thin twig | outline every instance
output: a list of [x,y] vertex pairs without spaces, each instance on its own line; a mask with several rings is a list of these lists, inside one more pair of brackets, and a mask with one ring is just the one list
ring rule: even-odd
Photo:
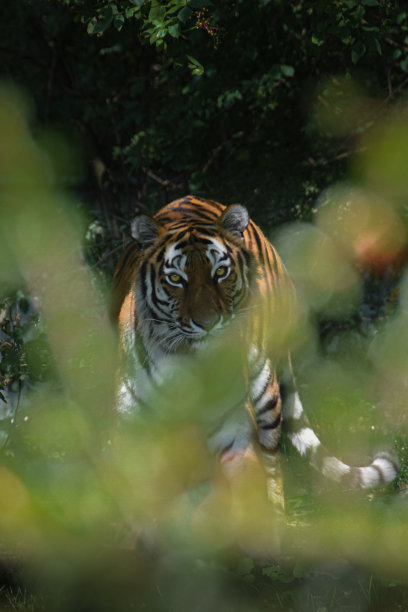
[[167,179],[163,179],[156,174],[150,169],[145,167],[142,167],[142,171],[148,176],[151,178],[163,187],[167,187],[173,184]]
[[93,264],[89,266],[91,270],[92,269],[98,266],[109,257],[115,253],[121,250],[125,247],[123,247],[122,243],[111,250],[107,252],[104,253],[98,260],[98,261]]

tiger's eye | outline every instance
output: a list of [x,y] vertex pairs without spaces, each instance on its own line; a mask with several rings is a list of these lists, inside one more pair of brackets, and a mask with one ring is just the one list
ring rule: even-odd
[[173,282],[175,283],[179,283],[181,281],[181,277],[180,275],[176,273],[173,273],[169,275],[169,279]]
[[221,277],[225,276],[226,272],[226,268],[222,266],[218,268],[215,273],[217,277]]

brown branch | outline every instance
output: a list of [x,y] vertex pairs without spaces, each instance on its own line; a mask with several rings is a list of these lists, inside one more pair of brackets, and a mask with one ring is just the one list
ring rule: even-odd
[[358,153],[361,153],[367,150],[367,147],[361,147],[355,150],[350,150],[340,153],[329,159],[316,160],[310,156],[308,159],[309,163],[314,167],[324,167],[336,162],[347,158]]
[[142,171],[150,178],[152,179],[160,185],[165,188],[173,184],[167,179],[163,179],[160,177],[150,169],[145,167],[142,167]]
[[91,270],[92,269],[101,265],[102,261],[103,262],[109,258],[115,253],[123,250],[124,248],[123,244],[121,242],[121,244],[106,252],[100,257],[98,259],[95,263],[89,266]]
[[366,149],[362,148],[356,150],[350,150],[339,152],[351,142],[357,135],[366,131],[372,122],[374,122],[378,120],[384,112],[391,100],[398,94],[405,89],[408,84],[408,77],[403,80],[395,89],[392,89],[391,82],[391,75],[389,70],[387,76],[389,95],[384,99],[379,102],[369,117],[361,124],[356,127],[351,134],[348,135],[337,148],[335,152],[335,156],[327,160],[317,161],[310,157],[308,161],[314,166],[325,166],[350,156],[356,153],[359,153]]
[[223,143],[219,145],[213,150],[211,155],[209,159],[207,160],[202,169],[202,174],[206,174],[222,150],[224,146]]

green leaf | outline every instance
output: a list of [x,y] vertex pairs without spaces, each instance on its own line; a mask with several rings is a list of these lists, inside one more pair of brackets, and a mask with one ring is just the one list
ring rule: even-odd
[[88,34],[92,34],[91,35],[95,33],[95,28],[97,21],[95,17],[91,19],[88,24],[87,29]]
[[125,11],[125,15],[126,19],[129,19],[133,17],[138,11],[138,7],[133,7],[135,8],[127,8]]
[[88,24],[87,30],[89,34],[97,34],[105,32],[112,22],[113,17],[112,8],[110,7],[106,7],[99,13],[98,17],[92,19]]
[[359,41],[354,45],[351,53],[351,57],[352,61],[354,64],[358,62],[365,53],[366,51],[366,47],[363,43]]
[[182,22],[184,24],[189,20],[192,15],[192,12],[190,8],[186,6],[179,11],[177,16],[178,20]]
[[179,38],[180,34],[180,27],[178,24],[174,24],[170,26],[169,25],[168,31],[170,35],[174,38]]
[[164,7],[159,5],[157,2],[153,2],[152,5],[151,10],[150,10],[148,19],[151,21],[155,20],[160,21],[164,20],[164,19],[166,15],[166,11]]
[[124,15],[120,14],[119,14],[115,16],[113,20],[113,24],[116,30],[119,31],[122,29],[124,22]]
[[405,21],[408,15],[408,13],[406,12],[402,12],[398,15],[397,20],[397,24],[400,25]]
[[378,6],[379,4],[379,0],[362,0],[362,4],[368,6]]
[[315,36],[317,35],[312,35],[311,42],[317,46],[321,46],[324,44],[324,40],[319,37]]
[[242,101],[242,93],[238,90],[228,90],[219,96],[217,100],[217,104],[218,108],[224,108],[229,109],[234,105],[236,101]]
[[408,73],[408,56],[407,56],[400,62],[400,66],[403,71],[407,73]]
[[204,68],[202,64],[197,60],[193,57],[189,55],[185,56],[188,58],[189,62],[188,66],[192,72],[193,75],[197,76],[201,76],[204,72]]
[[281,71],[283,75],[289,77],[293,77],[295,73],[295,70],[293,66],[287,65],[281,65]]

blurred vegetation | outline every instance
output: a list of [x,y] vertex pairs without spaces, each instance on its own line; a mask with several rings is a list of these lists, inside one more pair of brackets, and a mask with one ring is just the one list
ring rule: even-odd
[[[408,83],[408,13],[402,3],[385,0],[338,0],[331,2],[158,0],[19,0],[1,4],[0,177],[0,610],[216,609],[221,610],[408,610],[407,523],[407,314],[408,285],[404,269],[407,254],[408,138],[406,94]],[[376,446],[394,446],[403,463],[398,483],[375,496],[347,494],[315,477],[288,451],[284,463],[288,526],[280,528],[281,553],[267,546],[276,530],[268,510],[254,503],[245,521],[229,514],[222,495],[201,516],[212,466],[205,442],[212,417],[230,392],[235,363],[234,350],[221,348],[216,369],[211,354],[195,364],[183,364],[183,380],[169,382],[168,398],[148,420],[134,419],[117,428],[112,410],[116,343],[105,317],[106,294],[115,264],[129,236],[128,225],[136,211],[153,212],[169,200],[191,191],[226,203],[240,201],[275,240],[297,287],[305,318],[294,348],[296,373],[308,415],[328,448],[353,464],[368,462]],[[248,488],[249,507],[258,495]]]

